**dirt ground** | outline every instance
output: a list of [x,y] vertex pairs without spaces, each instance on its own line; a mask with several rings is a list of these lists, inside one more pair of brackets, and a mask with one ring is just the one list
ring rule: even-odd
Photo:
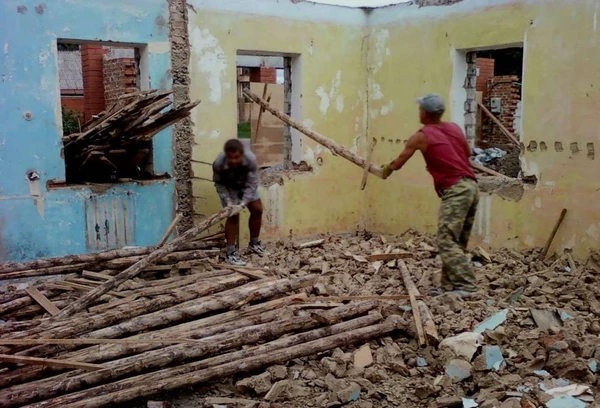
[[[481,291],[467,300],[456,296],[424,297],[434,317],[441,338],[446,340],[441,346],[421,348],[417,344],[412,312],[408,301],[381,301],[380,310],[384,315],[401,315],[404,328],[387,337],[311,357],[292,361],[285,365],[168,395],[158,396],[154,400],[168,400],[174,408],[209,407],[330,407],[341,406],[365,408],[382,407],[496,407],[500,408],[565,407],[600,407],[597,365],[600,355],[600,270],[595,253],[585,264],[570,264],[568,255],[553,256],[543,262],[538,260],[539,248],[520,252],[507,249],[489,253],[477,248],[471,253]],[[399,250],[410,251],[415,256],[406,263],[421,294],[425,295],[439,280],[440,262],[434,242],[430,237],[407,231],[404,235],[391,237],[361,233],[350,236],[327,236],[322,246],[299,250],[289,239],[269,244],[269,258],[251,257],[252,264],[280,277],[299,276],[317,272],[326,272],[309,291],[311,296],[339,296],[394,295],[407,293],[395,261],[384,263],[362,263],[360,256]],[[472,353],[466,352],[470,341],[458,342],[454,336],[471,332],[490,317],[499,321],[480,334]],[[239,404],[205,401],[207,397],[246,399]],[[270,402],[263,399],[270,390]]]

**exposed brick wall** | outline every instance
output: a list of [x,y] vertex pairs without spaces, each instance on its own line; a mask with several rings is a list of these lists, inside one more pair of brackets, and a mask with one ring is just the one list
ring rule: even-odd
[[115,58],[113,59],[105,58],[104,63],[103,72],[105,105],[110,108],[116,101],[122,95],[137,91],[137,75],[136,62],[135,58]]
[[[487,92],[488,96],[484,100],[484,104],[491,112],[490,105],[491,98],[501,98],[501,112],[492,112],[511,133],[515,134],[515,128],[514,123],[516,110],[521,97],[521,87],[512,82],[519,82],[519,76],[496,76],[489,79],[488,83]],[[495,145],[507,145],[511,144],[510,140],[505,136],[497,125],[486,115],[482,115],[483,120],[482,139],[483,144],[488,146]]]
[[483,97],[486,98],[487,94],[488,80],[494,76],[494,70],[495,60],[487,58],[476,58],[476,64],[479,71],[477,81],[476,90],[483,93]]
[[61,105],[63,110],[67,110],[75,112],[80,114],[80,115],[83,120],[84,108],[84,100],[83,96],[61,96]]
[[92,116],[101,112],[105,109],[104,87],[103,68],[103,57],[106,52],[101,45],[92,45],[86,44],[81,46],[82,70],[84,93],[84,116],[86,121],[91,119]]
[[258,68],[250,68],[250,82],[266,83],[275,84],[277,81],[276,69],[274,68],[256,67]]

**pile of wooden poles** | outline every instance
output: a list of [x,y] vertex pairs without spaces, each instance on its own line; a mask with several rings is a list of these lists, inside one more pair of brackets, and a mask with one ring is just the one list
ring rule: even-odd
[[68,179],[74,180],[78,177],[88,177],[83,175],[109,175],[113,178],[140,178],[144,168],[151,156],[151,147],[150,140],[160,131],[188,116],[190,112],[200,101],[193,102],[167,110],[172,103],[170,96],[171,92],[160,92],[157,89],[123,96],[120,102],[110,110],[99,115],[99,117],[85,124],[81,132],[63,136],[64,152]]
[[[229,206],[167,244],[151,248],[125,249],[100,253],[2,265],[0,269],[10,268],[8,274],[41,269],[77,266],[59,279],[42,283],[0,298],[0,407],[102,407],[146,397],[166,391],[241,374],[251,375],[253,371],[383,335],[397,328],[400,320],[395,317],[384,319],[376,309],[378,302],[357,300],[346,304],[324,302],[315,306],[306,295],[318,275],[281,279],[258,269],[221,266],[213,257],[214,237],[191,241],[202,231],[241,209]],[[104,263],[128,258],[122,265],[136,262],[122,271],[92,268],[95,263]],[[160,262],[174,267],[165,274],[153,266]],[[190,262],[185,254],[199,251],[206,255],[202,260],[195,255]]]

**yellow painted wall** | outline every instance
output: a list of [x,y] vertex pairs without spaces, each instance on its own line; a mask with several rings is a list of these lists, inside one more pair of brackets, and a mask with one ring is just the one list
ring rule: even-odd
[[[237,12],[196,9],[197,13],[190,12],[191,70],[191,99],[202,99],[201,104],[193,113],[195,139],[193,153],[193,188],[196,215],[207,215],[215,212],[220,208],[213,184],[200,178],[211,179],[211,168],[199,161],[212,162],[227,139],[236,137],[236,54],[238,50],[264,51],[300,55],[301,77],[296,79],[292,85],[298,92],[301,113],[296,119],[347,146],[352,146],[364,131],[363,119],[364,107],[363,95],[366,72],[360,46],[365,29],[361,25],[317,23],[290,18],[275,17]],[[310,236],[327,231],[341,232],[354,230],[361,221],[360,169],[351,164],[336,158],[309,139],[303,138],[302,159],[315,168],[312,173],[284,177],[285,184],[260,189],[265,209],[263,236],[269,238],[289,235]],[[242,225],[243,241],[247,229],[244,221]],[[318,157],[323,159],[322,167],[315,163]]]
[[[440,93],[450,105],[464,78],[453,78],[458,51],[521,43],[525,44],[522,133],[523,143],[546,141],[548,151],[524,152],[524,173],[537,175],[540,183],[518,202],[506,201],[496,195],[483,195],[473,239],[490,246],[543,246],[563,206],[569,211],[552,249],[572,247],[580,258],[600,245],[600,212],[596,210],[600,188],[598,159],[587,158],[586,145],[593,142],[599,150],[596,119],[600,105],[600,58],[597,26],[598,0],[491,1],[466,1],[450,6],[427,7],[405,6],[390,7],[370,13],[364,25],[305,21],[294,15],[274,17],[244,12],[203,10],[196,5],[196,13],[190,12],[192,99],[202,99],[202,103],[194,112],[195,132],[193,188],[197,215],[210,214],[219,208],[212,184],[200,178],[210,178],[210,168],[198,161],[212,162],[226,140],[236,134],[235,56],[238,49],[301,54],[301,77],[292,84],[301,91],[301,111],[293,116],[319,132],[364,154],[365,133],[378,139],[375,161],[388,161],[401,151],[404,141],[419,128],[415,98],[429,92]],[[341,159],[334,157],[304,136],[301,158],[314,167],[314,173],[286,177],[284,186],[274,185],[260,190],[265,204],[266,238],[294,235],[307,236],[328,231],[350,231],[361,225],[380,232],[399,233],[411,227],[434,233],[439,200],[433,190],[431,179],[419,154],[387,182],[371,178],[365,194],[359,191],[361,170]],[[302,3],[294,6],[273,1],[273,7],[313,7]],[[571,154],[570,144],[577,142],[581,153]],[[447,118],[462,114],[462,106],[458,103],[459,112],[448,111]],[[554,151],[556,141],[563,142],[564,152]],[[316,165],[316,157],[323,157],[323,166]]]
[[[531,141],[546,141],[548,151],[524,152],[524,173],[537,175],[540,181],[534,190],[526,192],[520,203],[508,202],[495,195],[483,197],[474,239],[495,246],[543,246],[563,206],[569,210],[554,243],[553,250],[571,246],[579,257],[587,255],[590,248],[598,248],[600,236],[600,213],[597,209],[600,195],[599,158],[587,158],[586,145],[591,142],[599,149],[597,116],[600,108],[600,32],[596,29],[599,1],[587,0],[574,1],[548,0],[542,2],[488,2],[488,8],[468,9],[465,2],[455,6],[422,9],[423,15],[414,19],[400,13],[396,22],[373,28],[371,35],[372,49],[381,51],[371,53],[371,66],[381,68],[372,73],[372,81],[379,84],[384,96],[369,105],[371,112],[393,101],[393,112],[385,116],[380,113],[370,121],[372,136],[385,137],[388,141],[379,145],[376,156],[378,161],[388,160],[401,150],[395,139],[407,139],[419,126],[415,98],[429,92],[436,92],[451,100],[452,85],[456,51],[524,42],[524,59],[522,136],[525,146]],[[387,181],[372,183],[369,195],[371,209],[369,223],[371,229],[387,232],[400,232],[409,227],[434,232],[438,200],[433,191],[431,179],[425,170],[422,158],[419,153],[406,167]],[[580,154],[572,154],[569,145],[578,142]],[[553,145],[557,141],[562,141],[564,152],[556,152]]]

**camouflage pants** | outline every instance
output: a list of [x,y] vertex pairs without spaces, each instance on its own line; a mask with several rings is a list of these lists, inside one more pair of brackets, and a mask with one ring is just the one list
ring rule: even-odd
[[476,280],[471,262],[466,255],[466,251],[474,221],[479,199],[479,191],[477,183],[473,180],[465,178],[443,192],[441,206],[439,211],[437,240],[439,252],[443,262],[441,283],[443,290],[454,290],[477,291]]

